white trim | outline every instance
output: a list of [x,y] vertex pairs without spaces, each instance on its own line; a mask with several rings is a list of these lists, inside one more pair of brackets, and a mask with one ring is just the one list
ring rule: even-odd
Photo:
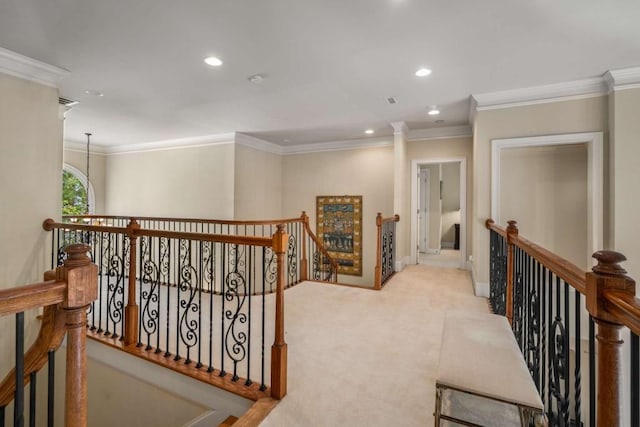
[[475,296],[489,298],[490,294],[490,287],[488,282],[475,282],[474,280],[474,290]]
[[444,249],[454,249],[455,245],[455,242],[443,241],[441,241],[441,248]]
[[458,137],[472,137],[472,130],[470,126],[464,125],[459,126],[453,126],[422,129],[410,130],[408,134],[408,141],[439,139],[446,139]]
[[244,146],[257,150],[273,154],[283,155],[283,147],[279,145],[242,133],[236,132],[235,135],[235,143]]
[[194,148],[219,145],[233,144],[235,140],[235,133],[227,133],[225,134],[216,134],[197,137],[182,138],[151,142],[111,146],[105,147],[107,154],[127,154],[143,152],[160,151],[188,148]]
[[607,85],[603,77],[593,78],[553,84],[523,88],[480,94],[471,95],[477,105],[476,110],[480,111],[492,108],[504,108],[522,105],[528,105],[552,102],[570,99],[578,99],[575,97],[595,96],[607,94]]
[[499,185],[500,181],[500,150],[504,148],[533,147],[586,143],[588,148],[588,203],[589,207],[588,216],[589,244],[588,265],[592,264],[591,254],[603,247],[603,166],[603,132],[587,132],[583,133],[548,135],[543,136],[497,139],[492,140],[491,155],[492,166],[491,181],[491,218],[498,224],[503,224],[499,211],[500,203]]
[[2,73],[52,87],[57,87],[59,81],[70,74],[70,71],[39,61],[25,56],[4,48],[0,48],[0,73]]
[[438,158],[416,159],[412,160],[411,165],[411,209],[410,242],[410,262],[414,263],[418,263],[417,239],[417,207],[418,203],[417,184],[417,180],[419,165],[427,164],[448,163],[455,163],[460,162],[460,262],[460,268],[465,268],[466,264],[467,240],[466,232],[467,228],[467,159],[464,157],[450,157],[448,158]]
[[609,91],[613,91],[622,90],[640,87],[640,67],[632,67],[623,69],[610,70],[605,73],[603,77],[608,85]]
[[[69,141],[64,141],[63,145],[63,149],[68,151],[84,153],[86,154],[86,142],[82,143],[83,142]],[[109,147],[101,145],[97,145],[92,143],[91,146],[91,155],[107,155]]]
[[304,144],[283,147],[283,155],[303,154],[330,151],[335,151],[348,150],[362,148],[382,147],[391,146],[394,144],[392,135],[388,137],[373,138],[338,141]]
[[390,124],[394,130],[394,135],[401,135],[405,134],[406,135],[409,131],[409,129],[405,121],[398,121],[396,122],[391,122]]
[[86,174],[80,170],[70,164],[64,163],[63,166],[63,170],[68,172],[75,176],[82,184],[85,188],[88,188],[88,198],[89,210],[88,214],[92,214],[95,213],[95,193],[94,188],[91,182],[87,180]]

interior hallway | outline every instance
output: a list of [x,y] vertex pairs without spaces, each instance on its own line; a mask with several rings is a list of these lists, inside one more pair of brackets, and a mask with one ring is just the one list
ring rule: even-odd
[[260,425],[267,427],[348,425],[353,426],[424,426],[433,424],[435,381],[444,312],[450,310],[488,312],[487,300],[474,296],[468,271],[413,264],[394,276],[380,292],[307,282],[286,291],[286,338],[289,348],[288,395]]

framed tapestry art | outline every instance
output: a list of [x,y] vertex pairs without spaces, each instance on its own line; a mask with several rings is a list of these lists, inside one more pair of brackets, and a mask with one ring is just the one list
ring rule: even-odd
[[316,224],[318,237],[323,243],[330,256],[338,262],[338,274],[362,276],[362,196],[317,196],[316,200],[317,208]]

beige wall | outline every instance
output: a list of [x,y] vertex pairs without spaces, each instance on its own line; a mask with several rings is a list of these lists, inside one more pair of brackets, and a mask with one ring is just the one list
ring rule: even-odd
[[[473,154],[474,161],[473,178],[473,192],[476,196],[473,205],[472,219],[473,231],[473,265],[475,282],[488,283],[489,277],[489,234],[484,225],[485,220],[491,216],[491,139],[585,132],[608,131],[608,101],[606,96],[581,99],[517,107],[485,110],[478,111],[474,125]],[[605,152],[608,140],[605,136]],[[605,198],[605,213],[607,210],[607,202]],[[605,167],[605,176],[609,173]]]
[[567,259],[585,270],[591,265],[588,261],[590,257],[587,220],[588,216],[588,156],[586,143],[557,146],[501,149],[500,167],[500,198],[499,215],[504,221],[517,218],[519,231],[526,238]]
[[[471,254],[472,219],[473,193],[473,171],[475,160],[473,156],[472,141],[472,137],[460,137],[456,138],[452,138],[410,141],[407,145],[407,164],[410,165],[413,160],[431,160],[456,157],[461,157],[466,159],[466,181],[467,227],[466,231],[467,251],[466,257]],[[406,175],[406,192],[409,194],[411,190],[411,173],[409,165],[408,168],[409,172]],[[407,235],[407,251],[409,248],[409,238]],[[410,206],[407,206],[406,212],[410,212]],[[407,221],[411,221],[408,217]]]
[[236,144],[235,151],[235,190],[234,211],[235,219],[243,220],[264,219],[275,219],[282,218],[282,156],[261,151],[241,145]]
[[339,282],[372,286],[375,263],[376,235],[375,219],[377,212],[382,212],[385,217],[393,215],[393,172],[394,157],[393,146],[386,147],[292,155],[284,156],[283,160],[282,211],[283,216],[292,217],[298,216],[303,209],[309,215],[312,228],[315,232],[316,206],[316,195],[363,195],[363,226],[362,230],[363,258],[363,277],[340,275]]
[[[98,154],[90,153],[90,180],[94,190],[95,196],[95,214],[107,214],[105,207],[105,193],[106,195],[105,182],[106,156],[102,154]],[[86,153],[78,150],[65,148],[63,154],[63,162],[76,168],[86,175]]]
[[[639,219],[640,203],[638,186],[640,182],[640,170],[638,164],[640,157],[640,121],[637,116],[640,109],[640,89],[616,90],[611,96],[612,116],[612,129],[611,166],[613,186],[612,209],[612,220],[613,226],[612,247],[626,255],[628,261],[623,264],[629,275],[635,279],[638,284],[640,280],[640,252],[639,248],[640,236],[640,223]],[[638,291],[640,285],[636,284]]]
[[[49,217],[59,220],[61,211],[62,125],[58,110],[58,94],[56,89],[5,75],[0,73],[0,194],[2,198],[0,205],[0,288],[8,288],[23,284],[41,281],[43,272],[51,267],[46,248],[50,240],[47,232],[42,229],[42,221]],[[13,361],[15,316],[8,316],[0,319],[0,376],[4,376]],[[26,313],[25,318],[27,342],[34,338],[38,324],[33,313]]]
[[106,210],[109,214],[120,215],[161,216],[230,219],[234,218],[234,144],[227,143],[197,147],[109,155],[106,162],[105,203]]
[[442,220],[441,241],[453,244],[455,241],[455,224],[460,222],[460,163],[443,163],[442,168],[443,193],[442,196]]

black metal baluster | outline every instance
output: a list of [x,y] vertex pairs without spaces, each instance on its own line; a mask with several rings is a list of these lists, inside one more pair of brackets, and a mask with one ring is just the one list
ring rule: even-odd
[[221,320],[221,366],[219,376],[223,377],[227,374],[224,369],[224,355],[225,339],[224,328],[225,298],[225,293],[226,271],[225,265],[227,252],[227,248],[225,243],[222,243],[221,270],[221,299],[222,303],[220,316]]
[[[144,266],[144,262],[145,252],[148,250],[150,254],[151,248],[149,247],[150,243],[151,237],[147,236],[141,236],[139,239],[140,255],[138,260],[139,262],[139,270],[141,275],[140,280],[140,285],[138,295],[139,300],[138,304],[138,308],[140,311],[140,320],[138,323],[138,341],[136,346],[138,347],[142,346],[142,325],[145,321],[144,316],[143,290],[142,287],[145,280]],[[149,346],[149,334],[147,334],[147,350]]]
[[265,310],[266,279],[267,273],[267,263],[266,256],[267,248],[263,246],[263,257],[262,255],[263,263],[262,286],[262,295],[261,326],[261,381],[260,390],[262,391],[266,390],[265,379]]
[[[163,268],[162,247],[163,237],[158,237],[157,252],[158,271],[157,275],[158,283],[157,288],[158,286],[157,317],[157,322],[156,345],[155,352],[156,354],[161,352],[160,346],[161,326],[161,312],[162,302],[161,297],[163,286]],[[164,287],[168,293],[169,288],[169,284],[164,282]],[[158,226],[157,222],[154,222],[154,226],[157,227]]]
[[47,427],[53,427],[54,423],[54,410],[55,388],[55,350],[48,351],[48,371],[47,394]]
[[575,297],[575,364],[574,377],[574,403],[575,425],[581,425],[581,378],[581,321],[581,293],[574,289]]
[[199,253],[197,258],[198,266],[199,280],[196,284],[196,287],[199,289],[198,294],[198,308],[199,306],[198,315],[198,353],[196,367],[198,369],[204,365],[201,363],[202,349],[202,335],[201,337],[202,329],[202,299],[203,285],[205,281],[203,274],[204,270],[203,267],[204,259],[203,246],[203,242],[201,239],[198,244],[199,248]]
[[631,401],[631,426],[640,426],[640,340],[638,336],[631,331],[630,347],[631,345],[631,367],[630,371],[631,375],[631,389],[630,393]]
[[548,383],[548,396],[547,409],[550,425],[552,425],[556,422],[553,405],[554,382],[553,377],[553,361],[555,357],[555,342],[553,316],[553,309],[554,305],[553,296],[553,273],[549,270],[547,271],[548,282],[549,301],[548,306],[548,325],[547,323],[548,331],[548,363],[547,367]]
[[[563,319],[565,324],[564,345],[564,356],[565,360],[564,371],[564,378],[565,382],[564,389],[564,405],[563,409],[564,423],[565,426],[569,426],[570,412],[569,405],[570,407],[570,346],[569,348],[570,340],[570,309],[569,286],[566,282],[562,281],[564,285],[564,314]],[[558,285],[559,287],[561,282],[558,277]]]
[[29,388],[30,392],[29,411],[29,427],[35,427],[36,423],[36,378],[37,372],[31,372],[30,375],[30,384]]
[[125,297],[128,297],[128,292],[125,292],[125,278],[128,274],[127,264],[131,261],[129,256],[129,262],[127,262],[127,258],[130,253],[131,246],[130,244],[130,240],[127,235],[123,234],[122,235],[123,257],[123,261],[121,265],[122,290],[121,307],[121,315],[119,320],[121,328],[120,341],[124,341],[124,308],[126,305]]
[[24,312],[20,312],[15,315],[16,319],[15,334],[15,376],[14,409],[14,426],[21,427],[24,425]]
[[181,359],[180,354],[180,348],[179,344],[180,336],[180,316],[181,294],[182,282],[181,284],[182,261],[182,245],[183,239],[178,239],[178,252],[177,256],[178,260],[178,266],[177,271],[178,279],[176,283],[177,298],[176,301],[176,347],[174,361],[177,361]]
[[593,318],[589,315],[589,389],[589,409],[590,417],[589,426],[596,426],[596,380],[597,382],[596,373],[595,346],[595,324]]
[[547,325],[546,321],[547,317],[547,305],[546,298],[547,294],[546,290],[547,286],[547,269],[541,264],[541,274],[539,278],[541,290],[540,292],[541,308],[541,324],[540,329],[541,333],[541,337],[540,341],[541,345],[540,380],[540,393],[543,404],[544,403],[547,395],[546,384],[546,374],[545,370],[547,366]]
[[[251,377],[251,367],[250,363],[251,347],[251,323],[252,317],[251,296],[252,294],[249,288],[244,288],[248,298],[248,328],[247,335],[248,339],[247,348],[247,376],[245,384],[248,386],[252,384]],[[245,251],[248,251],[248,266],[247,270],[248,274],[248,283],[251,284],[253,280],[254,264],[253,254],[256,246],[247,246]]]
[[171,277],[172,269],[172,259],[171,255],[172,251],[172,244],[173,242],[171,238],[168,238],[167,241],[168,254],[167,269],[167,282],[166,286],[167,292],[166,315],[166,346],[164,356],[167,358],[171,356],[170,347],[170,306],[171,296],[170,298],[172,283],[172,275]]
[[213,367],[213,327],[214,305],[214,301],[213,297],[215,288],[216,277],[214,267],[215,269],[215,250],[217,245],[213,242],[211,242],[211,255],[209,261],[210,265],[211,277],[210,279],[211,283],[211,290],[209,296],[210,313],[209,314],[209,364],[207,372],[212,372],[214,368]]

